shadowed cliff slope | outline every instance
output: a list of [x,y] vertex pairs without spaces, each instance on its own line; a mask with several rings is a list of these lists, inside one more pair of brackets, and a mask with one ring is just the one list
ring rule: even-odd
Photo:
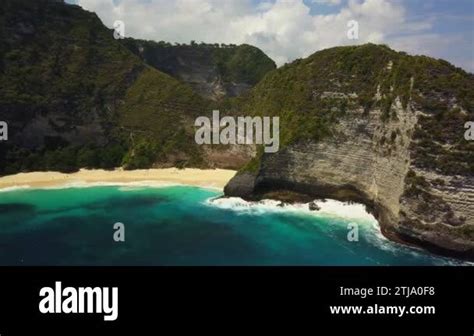
[[198,44],[193,42],[189,45],[174,45],[164,42],[145,41],[128,38],[124,40],[123,44],[150,66],[170,75],[179,80],[190,85],[194,90],[206,98],[217,100],[224,98],[238,96],[248,91],[264,77],[270,71],[276,69],[275,63],[258,48],[248,45],[240,45]]

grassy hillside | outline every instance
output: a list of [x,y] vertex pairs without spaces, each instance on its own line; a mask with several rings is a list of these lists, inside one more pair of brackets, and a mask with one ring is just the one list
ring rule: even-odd
[[204,165],[201,150],[194,142],[194,121],[198,116],[206,114],[210,111],[209,103],[195,93],[187,86],[151,68],[147,68],[127,91],[124,97],[124,101],[119,110],[119,122],[123,130],[129,135],[130,149],[123,161],[123,165],[130,169],[151,167],[154,163],[168,164],[182,166],[195,166]]
[[[180,125],[185,115],[204,108],[207,103],[188,88],[169,76],[147,66],[113,37],[113,33],[102,24],[95,14],[82,10],[81,7],[48,1],[18,0],[7,0],[0,3],[0,119],[8,123],[10,140],[0,144],[1,173],[35,170],[55,170],[70,171],[82,167],[112,168],[123,164],[132,168],[149,166],[157,161],[166,160],[165,155],[178,151],[192,152],[189,137]],[[144,146],[153,149],[143,151]]]

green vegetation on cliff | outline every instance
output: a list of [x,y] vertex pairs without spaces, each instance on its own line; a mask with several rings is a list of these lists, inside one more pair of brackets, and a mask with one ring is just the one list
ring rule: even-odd
[[[424,56],[411,56],[401,52],[397,52],[383,45],[366,44],[361,46],[337,47],[318,52],[303,60],[297,60],[270,73],[247,95],[232,100],[231,109],[236,113],[254,115],[266,115],[281,116],[281,142],[283,146],[299,141],[319,141],[328,136],[334,135],[334,126],[348,109],[363,108],[366,113],[374,109],[381,109],[383,119],[396,118],[393,107],[399,98],[404,108],[411,102],[414,109],[423,111],[426,115],[420,117],[413,145],[415,154],[413,158],[418,166],[435,168],[446,174],[474,174],[474,145],[463,139],[463,128],[466,121],[474,119],[474,76],[442,60],[438,60]],[[255,170],[258,165],[254,159],[249,165],[248,170]]]
[[155,163],[166,163],[172,161],[172,157],[177,159],[173,163],[195,166],[203,164],[200,149],[194,141],[194,119],[209,112],[209,103],[191,90],[191,88],[152,68],[147,68],[126,92],[124,102],[119,109],[120,123],[123,130],[129,133],[130,151],[124,158],[123,164],[127,169],[146,168],[150,167]]

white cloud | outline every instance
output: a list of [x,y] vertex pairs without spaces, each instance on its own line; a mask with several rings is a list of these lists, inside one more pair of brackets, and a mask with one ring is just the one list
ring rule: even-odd
[[[335,13],[320,15],[313,13],[303,0],[264,0],[257,5],[251,0],[123,0],[119,1],[107,0],[78,0],[79,4],[86,9],[96,12],[108,27],[112,27],[114,20],[123,20],[126,26],[126,35],[131,37],[173,42],[188,43],[192,40],[213,43],[248,43],[259,47],[280,65],[298,58],[307,56],[321,49],[338,45],[359,44],[369,42],[393,44],[413,53],[430,53],[437,43],[431,38],[423,39],[427,43],[421,47],[417,41],[418,37],[431,28],[432,23],[427,20],[414,22],[407,21],[407,15],[402,3],[388,0],[349,0],[347,4]],[[351,20],[358,20],[360,29],[359,40],[349,40],[347,36],[347,23]],[[313,0],[313,2],[340,3],[340,0]]]

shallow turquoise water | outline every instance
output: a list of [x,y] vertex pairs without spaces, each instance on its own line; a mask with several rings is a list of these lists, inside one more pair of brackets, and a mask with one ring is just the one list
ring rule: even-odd
[[[230,208],[225,210],[206,201],[221,194],[215,191],[193,187],[140,188],[104,186],[100,187],[36,190],[20,190],[0,192],[0,265],[437,265],[454,264],[458,262],[392,243],[382,238],[376,226],[369,221],[344,219],[333,216],[312,215],[290,211],[243,211]],[[117,221],[125,224],[125,242],[118,243],[113,240],[114,225]],[[358,243],[347,240],[348,226],[352,222],[358,222],[360,230]]]

